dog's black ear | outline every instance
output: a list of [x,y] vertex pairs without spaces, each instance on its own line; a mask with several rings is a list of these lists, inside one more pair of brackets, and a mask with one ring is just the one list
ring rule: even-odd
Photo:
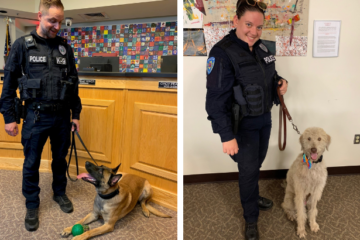
[[115,173],[117,173],[118,170],[121,165],[121,163],[116,167],[111,170]]
[[109,184],[111,187],[118,183],[119,179],[120,180],[122,176],[122,174],[120,174],[112,176],[110,180],[109,179]]

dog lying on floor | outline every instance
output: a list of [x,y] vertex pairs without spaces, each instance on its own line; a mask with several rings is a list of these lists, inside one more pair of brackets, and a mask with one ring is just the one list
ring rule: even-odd
[[[151,213],[160,217],[168,218],[171,217],[159,211],[146,203],[151,197],[152,191],[151,186],[147,180],[138,176],[124,173],[120,174],[116,174],[120,166],[120,165],[113,169],[103,166],[97,166],[89,162],[86,162],[85,166],[88,173],[82,173],[77,177],[92,184],[96,187],[97,194],[94,201],[93,211],[84,218],[75,224],[88,224],[96,220],[101,216],[104,220],[104,225],[86,232],[73,238],[73,240],[83,240],[109,232],[113,231],[116,222],[133,210],[137,203],[140,202],[143,214],[147,217],[149,217]],[[65,228],[61,234],[62,237],[67,237],[71,234],[72,226],[71,227]]]
[[[297,230],[297,235],[301,238],[305,237],[306,234],[305,227],[306,220],[308,216],[311,231],[316,232],[319,230],[319,226],[316,221],[316,217],[318,212],[317,207],[317,202],[321,199],[322,193],[326,183],[327,175],[327,169],[323,160],[323,152],[328,149],[332,138],[321,128],[314,127],[306,129],[300,137],[301,150],[304,151],[296,159],[287,173],[285,194],[284,201],[281,205],[290,221],[297,220],[298,225]],[[306,214],[306,206],[308,211]]]

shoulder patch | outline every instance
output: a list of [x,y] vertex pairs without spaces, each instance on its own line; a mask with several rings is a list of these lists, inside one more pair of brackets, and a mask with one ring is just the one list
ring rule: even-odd
[[62,55],[65,55],[66,53],[66,49],[63,45],[59,45],[59,50]]
[[210,74],[213,68],[215,63],[215,59],[214,57],[210,57],[207,61],[207,74]]
[[262,43],[260,43],[259,46],[263,51],[268,52],[268,50],[266,46]]

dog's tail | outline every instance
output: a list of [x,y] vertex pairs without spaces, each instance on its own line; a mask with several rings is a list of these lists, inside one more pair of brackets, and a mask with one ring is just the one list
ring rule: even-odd
[[281,183],[281,185],[285,190],[287,185],[287,184],[286,180],[282,180],[284,181]]
[[170,218],[172,217],[161,212],[155,208],[148,204],[146,204],[146,207],[150,212],[151,213],[157,216],[165,218]]

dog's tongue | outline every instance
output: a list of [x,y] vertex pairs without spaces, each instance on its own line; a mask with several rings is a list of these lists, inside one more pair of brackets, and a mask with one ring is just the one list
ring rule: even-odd
[[90,177],[90,174],[86,173],[82,173],[78,175],[77,178],[80,179],[84,177]]
[[311,153],[311,158],[312,160],[316,160],[318,155],[317,153]]

